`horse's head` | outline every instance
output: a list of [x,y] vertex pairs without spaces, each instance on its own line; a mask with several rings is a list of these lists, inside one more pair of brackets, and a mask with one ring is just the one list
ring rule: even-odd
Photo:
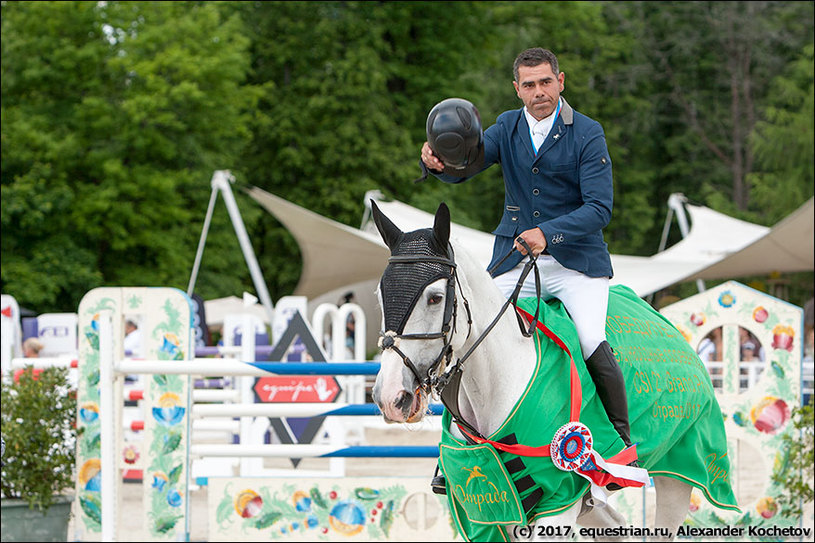
[[395,422],[417,422],[423,417],[428,404],[432,381],[442,372],[454,349],[464,343],[467,331],[456,331],[456,266],[449,241],[450,231],[450,215],[447,206],[442,203],[437,210],[433,227],[404,233],[386,217],[372,201],[372,212],[375,223],[383,239],[391,251],[391,256],[379,284],[378,295],[383,314],[383,330],[379,345],[382,349],[381,366],[373,390],[373,398],[387,420]]

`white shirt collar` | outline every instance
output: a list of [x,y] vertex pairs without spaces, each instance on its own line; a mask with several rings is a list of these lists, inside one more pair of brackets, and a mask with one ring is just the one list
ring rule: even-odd
[[545,118],[539,121],[530,114],[526,106],[524,106],[524,114],[530,130],[530,135],[534,133],[537,127],[539,132],[545,136],[547,136],[552,127],[555,119],[555,115],[561,107],[561,98],[559,98],[558,106],[552,114]]

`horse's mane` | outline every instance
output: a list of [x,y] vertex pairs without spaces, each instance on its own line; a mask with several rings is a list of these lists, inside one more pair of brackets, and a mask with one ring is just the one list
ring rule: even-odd
[[[473,410],[471,415],[479,415],[471,421],[476,423],[479,430],[486,436],[500,426],[525,388],[532,374],[536,359],[534,344],[522,335],[515,320],[514,311],[503,312],[501,320],[474,352],[465,375],[464,381],[471,377],[483,383],[490,383],[486,389],[481,386],[474,387],[469,402]],[[469,341],[474,341],[478,334],[485,331],[507,300],[483,266],[458,240],[451,238],[450,242],[454,250],[458,274],[463,290],[467,291],[475,330]],[[513,354],[513,363],[511,372],[503,364],[509,351]],[[495,395],[488,401],[482,395],[486,390]],[[484,411],[483,406],[485,401],[491,407]],[[475,364],[476,359],[482,360],[479,364]]]
[[469,250],[465,247],[461,241],[456,238],[451,236],[450,243],[455,253],[455,258],[459,272],[459,277],[469,285],[471,291],[478,294],[481,298],[489,298],[490,302],[494,301],[496,309],[506,300],[500,291],[493,281],[490,275],[475,258]]

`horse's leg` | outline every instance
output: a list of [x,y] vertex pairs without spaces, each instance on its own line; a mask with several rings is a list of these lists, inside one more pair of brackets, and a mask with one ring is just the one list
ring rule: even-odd
[[656,492],[655,528],[670,535],[657,538],[653,541],[670,541],[674,539],[677,529],[684,521],[688,514],[692,487],[687,483],[671,477],[654,477],[654,484]]
[[[628,521],[615,509],[609,504],[602,506],[593,505],[591,493],[587,492],[581,501],[582,507],[577,520],[581,527],[590,528],[615,528],[629,525]],[[600,541],[625,541],[626,537],[594,536],[589,536],[593,539]]]
[[593,505],[591,493],[587,491],[582,500],[582,507],[578,519],[578,523],[582,526],[587,527],[598,528],[627,526],[628,522],[618,511],[608,504],[602,507]]
[[526,526],[509,526],[505,527],[508,536],[511,541],[565,541],[573,539],[577,527],[576,523],[577,517],[580,512],[582,503],[578,501],[570,508],[557,515],[541,517],[536,518],[534,524]]

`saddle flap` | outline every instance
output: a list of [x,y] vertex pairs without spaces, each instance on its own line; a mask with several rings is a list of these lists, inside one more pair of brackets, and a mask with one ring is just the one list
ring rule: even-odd
[[518,491],[506,468],[494,448],[488,444],[472,446],[460,446],[440,444],[440,465],[446,479],[449,498],[470,522],[478,524],[503,525],[526,524],[526,518]]

